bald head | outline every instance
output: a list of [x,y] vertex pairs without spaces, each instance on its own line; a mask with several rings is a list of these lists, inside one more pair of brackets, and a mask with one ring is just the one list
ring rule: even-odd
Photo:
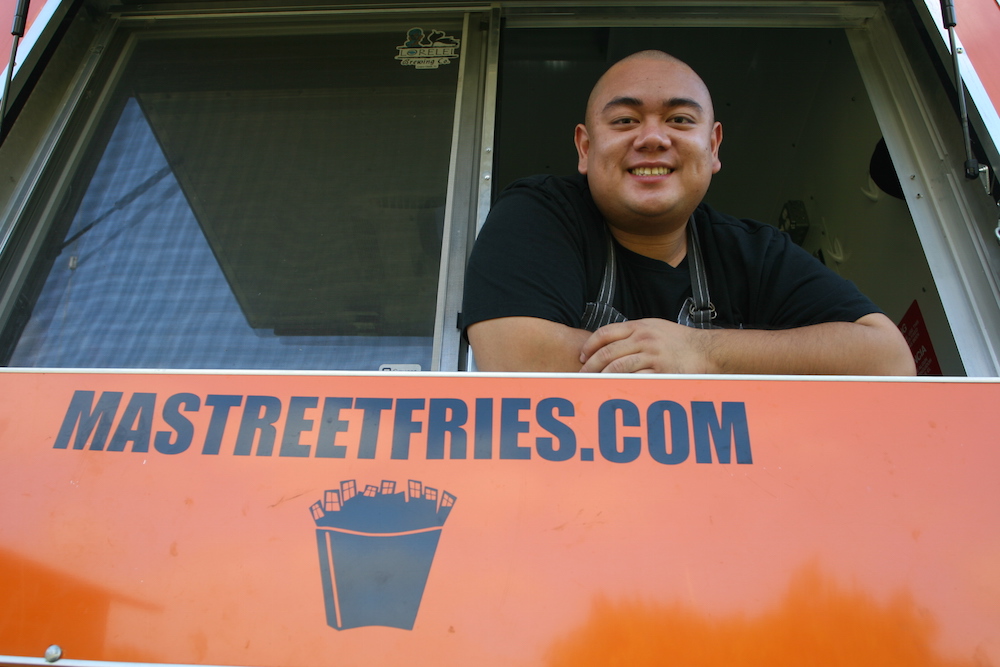
[[722,125],[715,121],[711,98],[704,82],[689,66],[676,58],[660,51],[642,51],[617,62],[597,82],[589,99],[586,122],[575,127],[574,139],[578,153],[578,172],[586,175],[593,200],[611,227],[623,234],[634,234],[662,239],[682,232],[689,217],[706,193],[712,177],[721,167],[718,152],[722,139]]
[[590,124],[594,113],[601,110],[595,107],[611,102],[605,99],[609,81],[617,81],[622,71],[627,70],[638,61],[650,61],[663,63],[663,67],[653,68],[659,76],[668,77],[681,77],[687,80],[702,93],[702,106],[707,99],[707,114],[714,121],[714,109],[712,105],[711,96],[707,86],[698,74],[689,66],[681,60],[665,52],[657,50],[644,50],[632,54],[623,58],[607,69],[594,86],[589,97],[585,114],[585,122]]

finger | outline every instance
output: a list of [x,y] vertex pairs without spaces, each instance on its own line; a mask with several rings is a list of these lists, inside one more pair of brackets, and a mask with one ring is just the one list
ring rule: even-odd
[[587,361],[581,369],[582,372],[609,373],[630,373],[642,368],[650,366],[645,360],[646,356],[634,343],[633,339],[616,341],[596,351]]
[[587,372],[596,373],[605,372],[606,367],[610,364],[614,363],[624,352],[619,350],[620,346],[620,341],[615,341],[597,349],[588,357],[581,356],[583,364],[580,372]]
[[580,359],[581,363],[585,363],[599,350],[617,341],[623,340],[631,336],[634,326],[629,322],[615,323],[603,326],[593,333],[584,343],[581,349],[581,354]]
[[653,372],[647,356],[641,353],[635,353],[618,357],[604,367],[601,373],[626,373]]
[[609,364],[614,361],[615,357],[608,350],[606,346],[597,349],[588,356],[581,353],[580,359],[583,364],[579,372],[590,373],[598,373],[603,372],[605,367]]

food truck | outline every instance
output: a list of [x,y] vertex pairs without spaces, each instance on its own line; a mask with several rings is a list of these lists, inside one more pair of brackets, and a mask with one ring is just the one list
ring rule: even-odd
[[[313,665],[1000,665],[1000,443],[991,420],[1000,399],[1000,39],[998,0],[497,0],[381,2],[358,0],[3,0],[0,19],[13,21],[0,122],[0,665],[210,665],[274,667]],[[832,270],[857,284],[901,329],[917,363],[917,378],[480,373],[460,329],[465,260],[498,192],[520,176],[577,171],[572,136],[594,81],[610,63],[641,49],[662,49],[688,62],[706,80],[727,135],[707,200],[719,210],[776,225]]]

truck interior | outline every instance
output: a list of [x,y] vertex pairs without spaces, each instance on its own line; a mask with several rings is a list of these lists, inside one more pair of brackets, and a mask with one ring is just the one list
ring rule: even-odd
[[691,64],[712,91],[717,117],[723,124],[722,171],[716,175],[706,199],[715,209],[780,226],[783,214],[792,216],[801,245],[842,276],[854,282],[896,323],[917,300],[946,375],[961,375],[963,370],[934,282],[882,140],[881,132],[843,29],[727,28],[607,28],[512,30],[506,34],[498,114],[497,185],[534,173],[575,173],[577,160],[570,130],[580,121],[590,86],[610,63],[643,48],[664,50]]

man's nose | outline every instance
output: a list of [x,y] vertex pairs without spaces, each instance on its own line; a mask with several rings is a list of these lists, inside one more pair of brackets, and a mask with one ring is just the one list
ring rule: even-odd
[[635,143],[636,148],[640,149],[653,150],[665,149],[669,147],[671,142],[667,127],[664,124],[656,122],[646,122],[641,125]]

